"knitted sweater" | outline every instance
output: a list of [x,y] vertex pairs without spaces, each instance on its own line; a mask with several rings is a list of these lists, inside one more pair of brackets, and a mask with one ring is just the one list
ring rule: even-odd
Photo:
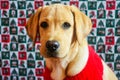
[[[90,46],[89,49],[89,57],[86,65],[84,69],[76,75],[74,76],[69,77],[71,76],[67,76],[64,80],[104,80],[102,79],[103,73],[103,67],[101,59]],[[50,77],[50,71],[46,68],[45,67],[44,80],[52,80]]]

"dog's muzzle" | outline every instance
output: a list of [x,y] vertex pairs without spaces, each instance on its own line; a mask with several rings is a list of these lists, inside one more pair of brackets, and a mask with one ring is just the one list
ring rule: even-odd
[[51,40],[53,41],[48,41],[46,42],[46,46],[48,53],[48,55],[50,55],[54,57],[56,57],[57,54],[55,54],[58,49],[60,45],[58,42],[59,41]]

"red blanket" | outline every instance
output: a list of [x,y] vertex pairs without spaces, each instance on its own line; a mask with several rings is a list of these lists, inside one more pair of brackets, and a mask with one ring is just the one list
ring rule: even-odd
[[[89,49],[89,58],[87,63],[84,69],[78,74],[74,76],[69,77],[68,75],[64,80],[104,80],[102,79],[103,73],[103,66],[101,60],[101,59],[90,46]],[[44,75],[44,80],[52,80],[50,77],[50,72],[46,67]]]

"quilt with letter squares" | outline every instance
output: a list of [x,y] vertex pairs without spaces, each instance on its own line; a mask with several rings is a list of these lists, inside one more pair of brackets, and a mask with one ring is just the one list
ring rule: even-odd
[[43,58],[40,54],[39,50],[40,44],[39,39],[38,42],[37,40],[34,48],[32,48],[32,42],[26,33],[25,26],[27,19],[36,11],[38,7],[42,6],[47,5],[58,3],[69,5],[74,5],[76,6],[83,12],[91,18],[93,24],[93,28],[90,34],[87,38],[89,43],[95,50],[114,72],[119,79],[120,80],[120,0],[0,0],[0,80],[44,80],[42,74],[44,70],[45,63]]

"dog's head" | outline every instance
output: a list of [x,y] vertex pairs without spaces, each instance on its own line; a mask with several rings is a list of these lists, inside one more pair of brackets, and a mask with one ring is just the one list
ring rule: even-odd
[[80,10],[73,6],[69,6],[60,4],[53,4],[55,5],[46,6],[38,8],[38,9],[35,14],[31,16],[26,25],[26,29],[29,36],[33,41],[35,44],[37,32],[38,33],[40,34],[40,43],[41,41],[40,53],[45,57],[54,57],[61,58],[65,57],[70,50],[70,47],[73,42],[74,44],[74,41],[78,41],[81,46],[83,40],[84,40],[91,30],[91,28],[92,24],[90,19],[83,13],[79,11]]

